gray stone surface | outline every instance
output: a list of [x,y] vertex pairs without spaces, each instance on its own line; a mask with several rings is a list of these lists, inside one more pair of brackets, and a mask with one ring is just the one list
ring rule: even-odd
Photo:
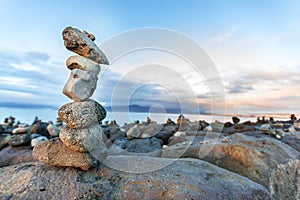
[[[39,162],[18,165],[10,167],[0,168],[0,197],[5,198],[9,197],[13,199],[62,199],[102,199],[205,199],[212,199],[217,200],[232,199],[255,200],[268,200],[273,199],[264,187],[248,179],[200,160],[188,159],[173,160],[152,158],[148,158],[141,160],[146,166],[150,166],[167,163],[172,163],[161,169],[145,173],[131,173],[119,171],[101,164],[99,167],[85,172],[75,169],[58,168],[40,164]],[[107,158],[107,165],[117,163],[124,166],[129,165],[136,165],[141,166],[136,157],[123,156]]]
[[12,147],[23,146],[30,145],[31,139],[31,135],[29,134],[15,134],[11,136],[8,144],[10,144],[8,145]]
[[67,125],[68,126],[72,128],[78,128],[76,129],[87,127],[95,124],[99,124],[106,116],[106,112],[105,110],[100,104],[93,100],[90,99],[82,102],[74,102],[68,103],[64,105],[58,110],[58,114],[59,116]]
[[65,85],[62,92],[68,97],[73,100],[79,102],[79,101],[83,101],[89,99],[93,94],[97,86],[97,80],[98,82],[97,74],[93,72],[86,71],[79,69],[72,69],[71,72],[66,84]]
[[33,152],[33,157],[38,160],[44,163],[45,164],[56,166],[60,166],[80,168],[83,170],[88,170],[95,166],[97,164],[97,160],[87,153],[80,153],[72,150],[65,146],[59,139],[60,138],[55,138],[41,143],[34,147]]
[[82,70],[96,73],[98,75],[101,69],[100,65],[99,64],[95,62],[85,58],[81,56],[76,55],[68,58],[66,62],[66,66],[71,70],[76,69],[80,69]]
[[103,141],[103,132],[101,126],[101,125],[96,124],[98,125],[95,125],[80,129],[73,129],[67,126],[63,127],[59,135],[59,137],[64,144],[65,145],[69,148],[75,151],[82,152],[86,152],[95,150],[96,148],[100,150],[104,153],[106,152],[106,147]]
[[64,42],[65,47],[69,50],[78,54],[84,57],[94,61],[100,64],[109,64],[108,60],[104,54],[96,45],[91,39],[79,30],[75,28],[71,27],[68,27],[63,30],[62,34]]
[[197,158],[209,162],[225,169],[229,170],[246,177],[266,187],[278,199],[299,199],[300,195],[300,182],[298,176],[300,169],[300,165],[299,161],[300,157],[300,153],[291,147],[276,139],[262,134],[253,133],[253,137],[250,133],[246,135],[237,133],[228,137],[227,143],[223,143],[221,138],[220,140],[216,134],[216,141],[212,138],[206,142],[200,143],[197,136],[193,141],[192,145],[186,144],[187,145],[172,146],[162,151],[162,158],[176,158],[180,157]]

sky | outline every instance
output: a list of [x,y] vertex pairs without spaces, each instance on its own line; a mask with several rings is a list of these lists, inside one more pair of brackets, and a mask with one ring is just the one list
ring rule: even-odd
[[[58,1],[17,0],[0,0],[0,109],[48,109],[55,110],[65,103],[72,101],[61,93],[70,72],[65,66],[66,59],[75,54],[64,47],[61,32],[65,27],[70,26],[93,33],[96,38],[95,42],[106,54],[112,64],[102,67],[97,88],[93,98],[107,106],[125,106],[132,105],[149,106],[155,110],[182,107],[184,112],[193,112],[196,104],[201,112],[217,112],[216,107],[223,106],[226,114],[281,113],[300,113],[300,34],[300,0],[248,0],[214,0],[210,1],[200,0],[150,0],[132,0],[128,1],[116,0],[83,1],[75,0]],[[221,94],[216,94],[208,86],[209,81],[204,72],[195,72],[195,68],[180,56],[158,49],[143,49],[130,52],[112,60],[112,50],[108,47],[115,38],[129,31],[145,29],[150,27],[173,32],[188,38],[201,47],[206,54],[205,58],[211,62],[218,72],[214,74],[221,81],[216,86]],[[212,98],[213,96],[224,95],[224,104],[212,106]],[[171,40],[172,47],[179,49],[187,44]],[[148,34],[141,36],[146,41],[155,36]],[[197,56],[195,52],[190,51],[191,56]],[[127,41],[122,41],[120,47],[124,46]],[[110,46],[118,50],[119,46]],[[140,36],[136,35],[137,41]]]

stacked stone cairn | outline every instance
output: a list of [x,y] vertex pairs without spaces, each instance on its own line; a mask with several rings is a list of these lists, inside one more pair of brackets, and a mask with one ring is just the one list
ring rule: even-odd
[[99,64],[110,64],[102,51],[94,44],[95,37],[85,31],[82,32],[76,28],[68,27],[63,30],[62,34],[65,47],[69,50],[78,54],[70,57],[66,60],[66,65],[71,71],[69,78],[62,91],[65,95],[74,101],[66,104],[61,107],[58,112],[59,118],[67,124],[59,131],[59,138],[55,138],[41,143],[33,148],[33,156],[40,161],[46,164],[57,166],[77,167],[84,170],[88,170],[96,165],[99,161],[103,161],[107,156],[106,146],[103,141],[103,137],[104,133],[100,124],[102,120],[106,117],[106,111],[99,103],[94,100],[90,99],[96,89],[99,73],[101,68]]

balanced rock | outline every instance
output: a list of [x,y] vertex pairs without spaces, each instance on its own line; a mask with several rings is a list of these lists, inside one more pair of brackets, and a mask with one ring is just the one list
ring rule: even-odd
[[92,125],[99,124],[106,116],[106,112],[105,110],[100,104],[93,100],[90,99],[82,102],[74,102],[68,103],[64,105],[59,109],[58,114],[61,119],[71,128],[77,129],[87,127]]
[[91,126],[81,129],[73,129],[67,126],[63,127],[59,135],[60,138],[63,143],[69,148],[75,151],[81,152],[85,152],[92,151],[97,148],[101,148],[104,154],[106,153],[106,148],[103,142],[103,141],[102,137],[103,133],[101,126],[102,125],[95,125]]
[[68,58],[66,62],[66,66],[71,70],[75,69],[79,69],[96,73],[98,75],[101,69],[100,65],[97,63],[91,60],[85,58],[81,56],[76,55]]
[[86,100],[92,96],[97,86],[97,84],[98,78],[96,73],[88,71],[77,69],[73,69],[70,74],[69,78],[62,91],[66,96],[75,101],[82,101]]
[[62,34],[64,42],[65,47],[69,50],[74,52],[84,57],[94,61],[100,64],[109,64],[108,60],[104,54],[89,37],[76,28],[70,27],[68,27],[63,30]]
[[34,147],[33,152],[33,157],[38,160],[44,163],[45,164],[56,166],[60,166],[71,167],[80,168],[83,170],[88,170],[97,164],[97,160],[87,153],[80,153],[72,150],[66,147],[59,139],[60,138],[55,138],[41,143]]

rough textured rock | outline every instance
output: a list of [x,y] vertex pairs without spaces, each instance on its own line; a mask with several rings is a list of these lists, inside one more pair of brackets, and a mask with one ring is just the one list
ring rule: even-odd
[[69,78],[62,91],[66,96],[75,101],[82,101],[86,100],[92,96],[96,88],[98,79],[97,74],[93,72],[86,71],[79,69],[74,69],[73,71],[72,69]]
[[172,137],[174,133],[172,132],[174,131],[169,132],[171,131],[167,131],[163,130],[164,131],[160,131],[156,134],[153,136],[159,139],[163,140],[163,144],[166,144],[164,145],[168,144],[168,142],[170,138],[171,137]]
[[9,146],[13,147],[22,146],[30,145],[31,139],[31,135],[29,134],[16,134],[11,136],[9,142]]
[[114,145],[115,145],[121,149],[129,152],[138,153],[147,153],[156,151],[160,150],[163,144],[163,141],[157,138],[153,137],[154,138],[138,139],[128,140],[127,138],[119,139],[115,140]]
[[300,152],[300,132],[296,132],[294,133],[289,133],[284,136],[281,140],[283,142],[292,147],[298,151]]
[[79,30],[75,28],[71,27],[68,27],[63,30],[62,34],[64,42],[65,47],[69,50],[74,52],[84,57],[94,61],[100,64],[109,64],[108,60],[104,54],[96,45],[91,39]]
[[33,157],[32,154],[32,148],[29,146],[14,147],[10,147],[8,146],[0,151],[0,167],[9,166],[18,164],[22,163],[26,163],[36,161]]
[[[254,181],[263,185],[270,190],[277,199],[297,199],[300,193],[299,181],[294,177],[298,177],[298,170],[300,170],[299,160],[300,156],[299,152],[287,145],[275,139],[262,135],[262,134],[253,136],[240,134],[237,133],[230,136],[227,143],[222,143],[218,137],[214,142],[208,140],[208,144],[199,144],[199,142],[195,140],[191,146],[172,146],[162,151],[162,157],[170,157],[174,158],[179,157],[189,157],[202,159],[218,166],[229,170],[246,177]],[[278,175],[278,168],[282,169],[286,172],[285,176]],[[276,185],[277,189],[272,189]],[[293,162],[292,166],[289,165]],[[281,173],[285,173],[282,170]]]
[[128,139],[139,138],[149,138],[153,136],[163,129],[163,126],[158,124],[150,124],[146,125],[142,124],[136,124],[127,131],[127,137]]
[[8,146],[8,143],[10,139],[11,135],[9,134],[0,134],[0,152],[4,147]]
[[175,137],[171,137],[169,140],[168,146],[170,146],[180,143],[188,141],[187,140],[187,138],[183,136],[178,136],[180,137],[173,136]]
[[58,114],[59,116],[67,125],[68,126],[72,128],[82,128],[87,127],[91,125],[98,124],[106,117],[106,112],[104,108],[98,103],[95,101],[90,99],[90,100],[85,101],[81,102],[74,102],[68,103],[64,105],[59,109]]
[[[95,169],[85,172],[76,169],[68,168],[60,168],[34,163],[23,164],[11,167],[0,168],[0,193],[2,198],[23,199],[61,199],[62,196],[65,199],[212,199],[216,200],[231,199],[256,200],[268,200],[272,198],[265,188],[245,178],[200,160],[190,159],[175,160],[169,165],[159,170],[146,173],[129,173],[115,170],[106,166],[102,165]],[[108,163],[117,163],[127,165],[132,163],[139,164],[136,157],[127,157],[109,157]],[[171,161],[164,159],[147,158],[142,161],[148,166],[166,163]]]
[[76,69],[80,69],[86,71],[93,72],[98,75],[101,69],[100,65],[97,63],[91,60],[85,58],[81,56],[76,55],[68,58],[66,62],[66,66],[71,70]]
[[46,164],[56,166],[64,166],[71,167],[80,168],[83,170],[88,170],[95,166],[97,162],[97,160],[93,158],[90,154],[86,153],[80,153],[72,150],[66,147],[59,139],[60,138],[55,138],[41,143],[34,147],[33,152],[33,157],[38,160]]
[[85,152],[92,151],[97,148],[101,148],[101,151],[106,152],[106,148],[103,142],[103,137],[102,139],[103,134],[104,134],[101,127],[102,126],[97,124],[95,125],[80,129],[73,129],[67,126],[63,127],[59,135],[59,137],[64,144],[65,145],[69,148],[75,151],[81,152]]

